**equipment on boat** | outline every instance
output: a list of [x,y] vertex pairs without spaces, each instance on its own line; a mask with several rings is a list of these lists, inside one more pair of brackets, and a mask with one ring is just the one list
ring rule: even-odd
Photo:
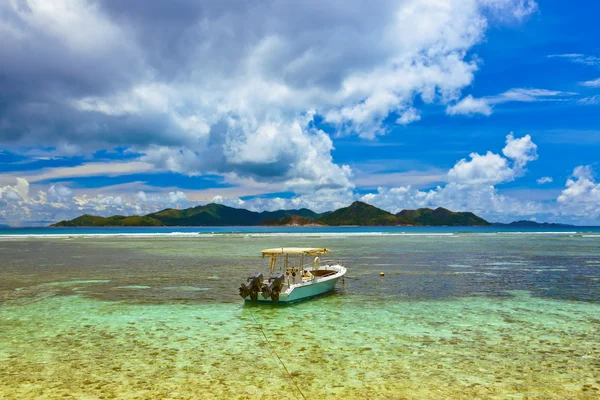
[[[338,280],[346,274],[346,268],[339,264],[327,264],[321,265],[321,261],[318,256],[329,254],[330,250],[326,248],[276,248],[262,250],[262,257],[269,257],[269,266],[270,272],[268,279],[263,279],[263,274],[257,273],[250,276],[245,283],[240,286],[239,295],[247,301],[254,301],[277,303],[287,303],[307,299],[333,290]],[[257,298],[260,291],[262,295],[262,299]],[[305,257],[311,257],[307,261],[305,265]],[[283,262],[278,264],[278,260],[283,260]]]
[[240,296],[245,298],[249,296],[252,301],[258,301],[258,294],[261,289],[261,285],[263,280],[263,273],[255,273],[250,276],[247,280],[247,284],[242,284],[239,289]]
[[279,301],[279,295],[284,284],[284,274],[278,273],[280,274],[272,274],[269,279],[268,283],[263,284],[262,289],[262,295],[265,300],[271,297],[272,301],[276,303]]

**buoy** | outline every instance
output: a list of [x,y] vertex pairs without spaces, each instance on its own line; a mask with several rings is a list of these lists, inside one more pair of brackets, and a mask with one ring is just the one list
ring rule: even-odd
[[385,276],[385,273],[384,272],[380,272],[380,276]]

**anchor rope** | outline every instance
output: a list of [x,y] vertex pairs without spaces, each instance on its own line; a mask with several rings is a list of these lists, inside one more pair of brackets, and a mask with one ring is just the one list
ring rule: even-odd
[[285,372],[296,388],[304,400],[307,400],[304,394],[288,370],[285,364],[279,356],[264,331],[261,324],[260,325],[255,317],[253,310],[250,314],[258,327],[263,336],[271,351],[277,358],[283,367]]

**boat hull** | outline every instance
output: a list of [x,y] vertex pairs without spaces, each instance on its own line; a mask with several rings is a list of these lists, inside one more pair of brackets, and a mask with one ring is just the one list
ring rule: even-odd
[[[278,304],[286,304],[300,301],[315,297],[332,291],[339,280],[341,278],[346,274],[346,268],[337,265],[338,272],[333,276],[293,285],[290,289],[280,293]],[[270,303],[275,304],[271,298],[265,299],[259,294],[259,299],[255,302],[264,303]],[[255,303],[247,296],[244,301]]]

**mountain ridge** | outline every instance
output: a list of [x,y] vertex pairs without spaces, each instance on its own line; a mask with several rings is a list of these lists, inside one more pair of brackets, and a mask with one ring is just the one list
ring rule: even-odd
[[263,226],[267,225],[278,226],[289,226],[315,225],[338,226],[354,225],[363,226],[490,226],[490,223],[470,212],[453,212],[441,207],[435,209],[425,208],[414,210],[403,210],[398,213],[394,214],[363,202],[356,201],[349,206],[341,208],[332,212],[317,213],[305,208],[294,210],[283,210],[256,212],[240,208],[236,208],[214,203],[183,209],[175,209],[169,208],[142,216],[126,216],[118,215],[107,217],[103,217],[86,214],[70,220],[65,220],[49,225],[53,227],[133,226]]
[[520,220],[507,223],[494,222],[492,226],[517,227],[575,227],[576,225],[567,224],[559,223],[550,223],[546,222],[540,223],[535,221],[524,220]]

